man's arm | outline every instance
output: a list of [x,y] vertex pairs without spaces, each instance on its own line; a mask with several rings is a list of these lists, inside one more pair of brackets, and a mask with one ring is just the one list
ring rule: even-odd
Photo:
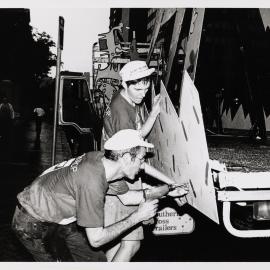
[[158,199],[146,202],[140,204],[137,210],[130,215],[126,218],[118,222],[106,227],[90,228],[86,228],[86,233],[89,241],[92,246],[97,248],[113,240],[119,236],[130,228],[139,223],[145,220],[147,220],[155,216],[157,211],[158,205]]
[[142,190],[130,190],[127,192],[121,195],[117,195],[117,196],[121,202],[125,205],[138,205],[142,202],[149,198],[145,198],[145,191],[150,195],[150,198],[155,198],[156,195],[158,199],[166,195],[173,197],[182,197],[186,195],[189,191],[188,187],[187,185],[183,185],[179,186],[176,184],[169,185],[165,184],[166,185],[162,185],[155,187],[150,188],[152,189],[147,189],[144,191]]
[[124,194],[120,195],[117,195],[117,196],[121,202],[125,205],[139,205],[140,203],[144,201],[144,195],[143,190],[130,190]]
[[156,119],[160,112],[160,103],[161,99],[160,95],[157,95],[155,98],[152,110],[149,115],[146,121],[142,127],[140,131],[141,132],[141,136],[144,138],[149,134],[154,124]]

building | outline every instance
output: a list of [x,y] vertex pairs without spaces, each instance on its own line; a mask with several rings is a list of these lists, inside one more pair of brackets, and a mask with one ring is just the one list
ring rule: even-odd
[[147,38],[147,19],[148,21],[147,10],[149,9],[141,8],[111,8],[110,11],[110,24],[109,28],[111,29],[113,27],[118,26],[120,22],[122,22],[124,27],[123,28],[123,41],[126,42],[131,41],[133,36],[133,34],[134,30],[136,34],[136,38],[137,42],[146,42]]
[[29,88],[29,81],[31,80],[30,69],[28,65],[29,61],[28,60],[31,48],[32,48],[32,35],[30,23],[30,10],[21,8],[19,9],[0,9],[0,33],[1,37],[0,48],[1,59],[0,68],[0,99],[4,96],[8,97],[8,98],[13,105],[16,111],[20,111],[22,102],[25,97]]
[[[182,70],[186,69],[194,80],[200,95],[206,125],[209,129],[213,129],[217,132],[222,132],[224,128],[228,130],[236,129],[249,130],[254,124],[260,126],[260,130],[270,130],[270,98],[268,88],[270,81],[270,68],[268,64],[270,55],[270,36],[269,32],[270,13],[268,9],[263,10],[258,8],[248,9],[219,9],[215,8],[197,9],[179,9],[173,8],[167,9],[148,8],[150,9],[111,9],[110,21],[112,27],[122,21],[127,28],[136,29],[136,37],[145,42],[153,42],[156,48],[162,46],[163,50],[162,59],[164,63],[164,70],[162,78],[166,85],[174,105],[179,106],[178,102],[181,84]],[[201,24],[194,39],[195,45],[188,44],[196,24]],[[125,41],[131,40],[131,31],[124,29]],[[198,23],[197,14],[201,15],[201,21]],[[140,20],[133,20],[133,18],[140,18]],[[260,136],[265,136],[264,131]]]

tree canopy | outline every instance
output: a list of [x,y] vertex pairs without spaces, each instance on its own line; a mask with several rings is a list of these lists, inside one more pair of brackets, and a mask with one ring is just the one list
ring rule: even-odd
[[32,67],[34,79],[38,82],[39,82],[45,77],[47,77],[51,67],[56,65],[56,55],[51,52],[51,47],[55,47],[55,43],[51,38],[46,32],[38,33],[40,32],[35,31],[34,33],[33,31],[33,36],[32,61]]
[[52,53],[51,49],[56,46],[50,35],[44,32],[40,32],[30,25],[30,10],[26,9],[0,9],[0,34],[1,38],[0,47],[1,60],[0,65],[0,101],[3,96],[7,96],[13,105],[16,104],[15,109],[20,112],[29,110],[31,112],[32,110],[30,106],[38,100],[43,100],[40,96],[40,83],[44,78],[48,78],[50,69],[51,67],[56,65],[56,55]]

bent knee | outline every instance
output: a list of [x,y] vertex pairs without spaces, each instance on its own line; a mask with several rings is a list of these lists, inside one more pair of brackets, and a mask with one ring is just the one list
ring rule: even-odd
[[132,256],[134,256],[140,248],[141,244],[141,241],[137,240],[135,241],[122,241],[121,244],[121,248],[122,246],[125,250],[129,250],[130,254],[132,254]]

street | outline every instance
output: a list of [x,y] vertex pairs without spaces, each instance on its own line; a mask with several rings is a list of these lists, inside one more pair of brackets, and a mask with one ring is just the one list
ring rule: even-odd
[[[21,245],[12,232],[10,226],[16,203],[16,195],[36,177],[40,173],[51,165],[51,158],[52,124],[44,123],[42,131],[40,144],[35,143],[35,126],[34,122],[26,123],[22,123],[15,123],[11,137],[8,143],[0,141],[0,159],[1,181],[2,186],[0,199],[1,203],[0,214],[0,261],[8,261],[12,262],[19,261],[32,261],[31,257]],[[56,159],[56,163],[64,159],[71,157],[63,131],[59,130],[57,134]]]
[[[270,256],[268,250],[265,246],[269,243],[269,239],[242,239],[231,236],[224,228],[223,225],[217,225],[209,219],[190,207],[184,205],[184,209],[194,217],[196,223],[194,233],[187,235],[153,236],[149,227],[145,227],[145,239],[142,243],[141,249],[134,258],[133,261],[147,262],[206,262],[211,261],[215,262],[222,261],[269,261]],[[52,125],[45,122],[41,134],[41,139],[40,144],[35,144],[35,126],[33,121],[28,123],[18,123],[14,128],[9,144],[5,144],[1,143],[1,159],[0,164],[2,189],[1,187],[0,232],[0,261],[4,262],[27,261],[32,261],[31,257],[18,241],[11,230],[10,225],[16,202],[16,195],[27,185],[41,172],[46,168],[50,166],[51,156]],[[234,139],[223,137],[208,138],[210,157],[214,159],[219,159],[227,164],[230,169],[245,170],[264,170],[269,169],[269,146],[261,146],[257,144],[251,144],[245,138],[239,139]],[[64,133],[60,128],[57,134],[56,162],[69,158],[71,156]]]

